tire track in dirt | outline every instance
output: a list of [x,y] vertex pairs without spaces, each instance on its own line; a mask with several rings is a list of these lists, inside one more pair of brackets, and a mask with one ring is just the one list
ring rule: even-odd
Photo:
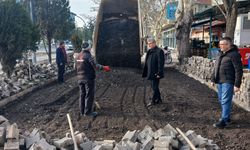
[[148,112],[148,108],[147,110],[145,106],[146,105],[145,101],[146,93],[146,86],[142,86],[138,87],[136,92],[135,99],[135,108],[137,112],[139,117],[139,121],[138,124],[139,128],[144,128],[151,120],[150,121],[150,116]]
[[[96,89],[95,96],[95,101],[99,100],[98,101],[99,106],[100,105],[99,102],[107,100],[109,100],[108,95],[107,97],[107,92],[110,88],[110,85],[104,87],[102,87],[97,90]],[[95,123],[96,118],[90,117],[86,117],[84,118],[88,120],[87,127],[84,128],[88,129],[92,129]],[[105,118],[104,124],[106,124],[107,120]],[[93,104],[95,109],[96,109],[95,103]],[[103,105],[100,106],[102,110],[103,106]],[[82,116],[81,118],[83,118]]]
[[[76,85],[76,80],[71,79],[62,85],[52,85],[37,91],[28,96],[22,101],[8,106],[2,112],[12,122],[16,122],[21,129],[28,129],[32,130],[35,127],[44,130],[53,137],[62,138],[69,129],[66,113],[70,112],[75,130],[83,132],[92,140],[114,139],[120,141],[121,137],[125,134],[127,130],[142,130],[146,124],[154,128],[154,130],[164,126],[169,123],[175,127],[179,127],[184,131],[193,130],[205,137],[216,141],[222,149],[235,149],[248,150],[250,144],[248,139],[250,138],[249,131],[250,117],[249,113],[242,110],[234,106],[232,118],[234,122],[230,128],[225,130],[215,129],[211,126],[213,122],[211,110],[216,112],[216,119],[220,113],[220,107],[217,102],[216,93],[210,90],[206,87],[198,82],[184,75],[173,69],[167,68],[166,77],[161,80],[160,87],[164,98],[162,104],[147,108],[146,105],[152,95],[152,92],[149,84],[142,80],[140,74],[134,72],[129,69],[121,68],[107,74],[102,74],[100,80],[97,79],[97,85],[96,98],[103,109],[97,111],[101,114],[94,120],[89,117],[83,117],[77,120],[79,109],[78,101],[79,93],[75,92],[66,94],[69,88]],[[41,107],[40,103],[49,104]],[[62,96],[62,100],[54,101]],[[85,129],[89,125],[93,127]]]
[[143,99],[144,108],[146,111],[148,116],[149,114],[150,116],[149,109],[147,107],[147,101],[148,97],[147,90],[147,86],[144,86],[144,90]]
[[140,118],[139,114],[137,110],[138,108],[136,104],[136,95],[138,91],[138,86],[135,86],[132,96],[132,102],[133,106],[131,107],[133,107],[134,115],[136,118],[135,124],[138,124],[140,120]]
[[159,122],[155,119],[154,114],[155,116],[155,111],[152,110],[156,109],[154,107],[156,106],[147,107],[147,104],[151,101],[152,91],[150,86],[148,85],[146,85],[145,88],[145,95],[144,104],[145,104],[144,108],[145,108],[148,115],[148,125],[154,127],[152,128],[157,129],[161,126],[157,125],[158,123]]
[[[110,87],[105,94],[100,97],[106,97],[99,101],[99,102],[101,106],[101,110],[98,110],[98,111],[100,115],[95,118],[92,122],[92,128],[88,130],[86,130],[86,133],[92,132],[90,134],[94,136],[89,137],[94,139],[103,137],[102,133],[101,135],[98,129],[102,129],[103,133],[104,131],[107,132],[117,133],[117,135],[122,135],[123,133],[127,128],[125,125],[120,123],[120,122],[124,122],[126,116],[124,115],[123,114],[123,106],[121,106],[125,96],[127,89],[127,88],[122,87],[110,86]],[[108,135],[105,135],[113,139],[117,138],[115,137],[117,136]]]
[[126,88],[123,93],[121,98],[120,99],[120,108],[123,119],[124,122],[127,118],[125,114],[124,113],[124,99],[126,94],[128,90],[128,88]]

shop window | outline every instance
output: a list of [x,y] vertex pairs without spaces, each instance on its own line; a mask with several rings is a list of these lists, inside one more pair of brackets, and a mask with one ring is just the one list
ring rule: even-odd
[[243,17],[243,29],[250,29],[250,19],[249,21],[247,16],[245,17]]

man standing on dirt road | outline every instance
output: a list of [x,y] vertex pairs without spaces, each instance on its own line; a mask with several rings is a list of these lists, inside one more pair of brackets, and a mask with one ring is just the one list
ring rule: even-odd
[[67,56],[65,48],[65,44],[64,41],[61,41],[58,48],[56,50],[56,61],[58,68],[58,83],[60,83],[60,84],[64,82],[65,65],[67,62]]
[[148,107],[156,104],[162,103],[161,95],[160,92],[159,87],[160,79],[164,77],[164,63],[165,61],[164,54],[163,50],[156,46],[156,42],[155,39],[149,38],[147,41],[148,47],[149,49],[146,56],[145,65],[143,71],[142,77],[145,78],[146,78],[151,81],[151,84],[153,92],[153,96],[150,103],[147,105]]
[[215,62],[215,68],[212,75],[211,79],[213,84],[213,86],[215,82],[217,84],[218,92],[218,98],[221,105],[221,117],[219,121],[215,124],[214,123],[214,127],[221,128],[225,128],[231,122],[231,118],[230,113],[231,115],[232,100],[234,92],[238,92],[240,89],[241,82],[243,74],[243,71],[241,59],[241,55],[239,54],[237,46],[233,45],[232,41],[230,37],[223,37],[225,38],[221,39],[219,44],[221,51]]
[[111,71],[109,66],[103,66],[95,63],[94,59],[90,52],[91,48],[90,44],[86,42],[84,42],[82,46],[83,50],[81,51],[77,57],[77,74],[79,87],[80,93],[79,99],[80,113],[81,116],[91,116],[95,117],[99,114],[98,113],[93,111],[94,96],[95,84],[96,73],[95,70],[103,70],[107,72]]

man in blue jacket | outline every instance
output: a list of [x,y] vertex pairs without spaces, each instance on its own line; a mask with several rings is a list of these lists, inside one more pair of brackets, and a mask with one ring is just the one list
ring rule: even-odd
[[58,83],[63,83],[64,81],[65,65],[67,62],[67,56],[65,48],[65,44],[62,40],[62,42],[60,42],[59,46],[56,50],[56,61],[58,68]]

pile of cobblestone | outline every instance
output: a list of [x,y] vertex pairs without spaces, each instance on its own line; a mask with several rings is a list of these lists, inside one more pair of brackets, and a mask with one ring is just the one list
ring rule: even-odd
[[[211,75],[213,71],[215,62],[216,61],[212,60],[206,58],[195,56],[192,57],[187,59],[185,64],[177,67],[178,70],[183,73],[209,86],[211,85]],[[235,93],[234,98],[233,98],[235,103],[246,110],[250,111],[250,74],[249,70],[245,69],[244,72],[242,81],[242,85],[240,89],[240,92]],[[214,87],[210,87],[212,88],[216,90],[216,88]]]
[[[184,133],[178,128],[174,128],[169,124],[162,128],[161,128],[154,132],[150,126],[146,126],[142,131],[139,130],[129,131],[124,135],[121,141],[117,143],[115,140],[92,141],[82,132],[77,131],[74,135],[76,143],[78,149],[85,150],[189,150],[193,149],[200,150],[218,150],[219,148],[213,141],[196,134],[195,131],[190,130]],[[17,124],[12,124],[4,117],[0,115],[0,148],[2,147],[6,150],[54,150],[58,149],[65,150],[75,150],[74,145],[73,139],[68,132],[65,137],[60,139],[53,139],[46,133],[35,128],[31,133],[29,131],[21,132],[18,128]]]
[[[20,92],[26,89],[39,84],[53,78],[53,77],[57,76],[57,67],[55,63],[51,64],[46,63],[40,64],[29,65],[29,63],[23,61],[19,61],[16,65],[12,74],[9,78],[6,74],[1,75],[0,82],[0,100]],[[74,70],[73,66],[73,62],[66,66],[66,72],[71,72]]]

